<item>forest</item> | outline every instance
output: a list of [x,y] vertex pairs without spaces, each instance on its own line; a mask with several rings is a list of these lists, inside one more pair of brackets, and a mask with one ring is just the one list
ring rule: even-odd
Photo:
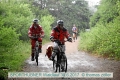
[[[99,55],[115,59],[116,60],[120,60],[120,26],[119,22],[120,18],[120,1],[118,0],[101,0],[100,4],[96,5],[97,11],[95,12],[91,11],[91,10],[88,5],[88,2],[84,0],[0,0],[0,77],[5,78],[8,71],[18,71],[22,69],[23,62],[30,56],[30,42],[28,36],[28,30],[32,23],[32,20],[36,18],[39,19],[39,23],[43,28],[45,32],[45,37],[43,40],[43,44],[50,41],[49,39],[51,30],[55,25],[56,27],[56,21],[60,19],[64,20],[64,25],[68,30],[72,35],[71,29],[74,23],[77,27],[79,31],[80,40],[79,45],[79,50],[86,51],[90,53]],[[3,68],[8,69],[4,71],[3,72]],[[86,31],[86,29],[90,29],[90,31]]]
[[98,10],[94,13],[92,17],[90,17],[90,23],[89,21],[90,27],[91,30],[88,32],[84,32],[86,33],[82,32],[81,35],[81,39],[79,49],[95,54],[105,56],[103,57],[108,57],[112,59],[119,60],[120,60],[120,26],[119,22],[120,18],[120,1],[118,0],[108,0],[110,1],[106,0],[101,0],[100,4],[97,8]]

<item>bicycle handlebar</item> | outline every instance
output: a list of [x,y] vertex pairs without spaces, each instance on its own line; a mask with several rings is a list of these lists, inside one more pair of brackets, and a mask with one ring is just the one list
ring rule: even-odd
[[30,36],[31,39],[33,39],[37,40],[39,38],[44,38],[44,36]]
[[52,41],[57,42],[67,42],[68,40],[61,41],[57,39],[52,39]]
[[68,42],[66,41],[72,42],[72,38],[70,39],[66,39],[68,40],[61,41],[57,39],[51,39],[51,41],[56,42]]

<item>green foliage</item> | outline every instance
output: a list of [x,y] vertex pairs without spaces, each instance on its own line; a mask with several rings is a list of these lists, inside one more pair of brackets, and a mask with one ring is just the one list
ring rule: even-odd
[[[64,23],[64,25],[68,30],[69,31],[71,32],[71,27],[72,29],[73,24],[77,24],[76,25],[78,28],[78,30],[89,28],[89,15],[90,15],[88,7],[88,3],[84,0],[73,0],[75,1],[71,0],[36,0],[38,1],[33,1],[32,3],[33,5],[38,7],[43,10],[45,9],[46,11],[46,9],[49,10],[50,14],[55,17],[55,20],[53,24],[52,23],[52,27],[56,26],[56,21],[60,19],[64,20],[65,25]],[[38,12],[36,9],[34,10]],[[42,4],[39,4],[40,3]]]
[[4,70],[0,70],[0,80],[7,80],[7,77],[8,71]]
[[118,23],[111,23],[106,26],[108,27],[104,27],[102,24],[98,24],[96,25],[97,27],[92,28],[90,32],[86,32],[81,34],[80,49],[88,51],[92,53],[96,53],[102,55],[112,57],[118,59],[120,59],[120,45],[119,47],[120,43],[120,32],[117,30],[120,30]]
[[[93,16],[91,20],[92,24],[92,27],[90,31],[88,32],[84,32],[86,33],[82,32],[81,34],[81,38],[80,45],[79,49],[88,51],[92,53],[94,53],[105,56],[120,60],[120,23],[119,25],[120,16],[117,15],[120,15],[119,9],[118,8],[120,3],[119,0],[113,0],[115,1],[111,0],[110,1],[106,0],[102,0],[102,5],[101,3],[100,7],[97,12]],[[98,14],[99,12],[99,16]]]
[[0,26],[3,26],[8,28],[9,27],[15,28],[17,33],[21,34],[20,39],[24,40],[28,39],[27,35],[26,31],[27,33],[28,27],[29,27],[31,22],[34,17],[32,12],[29,7],[29,4],[25,4],[20,2],[21,1],[11,0],[10,2],[8,1],[9,2],[5,1],[1,1],[0,6],[3,6],[1,7],[0,8],[0,16],[1,14],[0,19],[1,19],[0,23]]
[[[47,34],[47,39],[49,35],[51,30],[50,29],[50,25],[53,23],[54,19],[50,14],[49,16],[49,11],[47,9],[41,10],[40,10],[38,6],[33,6],[30,2],[29,0],[1,0],[0,3],[0,53],[0,80],[6,79],[8,70],[9,71],[18,71],[22,70],[22,66],[24,62],[30,55],[31,48],[30,45],[30,41],[29,44],[21,41],[28,41],[28,39],[29,39],[27,35],[28,35],[28,29],[32,23],[32,21],[34,18],[38,18],[40,20],[41,24],[44,27],[45,31],[46,36]],[[47,42],[47,41],[45,38],[42,43]],[[6,68],[4,67],[8,68],[9,69],[5,70],[1,68]]]
[[4,28],[4,27],[0,29],[0,52],[5,52],[7,50],[8,51],[12,49],[13,50],[12,48],[19,42],[18,38],[19,40],[19,34],[18,34],[14,31],[16,30],[10,27],[11,28]]
[[93,27],[98,23],[98,22],[103,24],[108,23],[113,21],[115,17],[116,18],[118,15],[119,17],[119,4],[120,4],[119,0],[108,0],[110,1],[106,0],[101,0],[101,3],[98,7],[98,11],[94,14],[95,15],[91,17],[90,22],[90,26]]
[[23,67],[25,59],[26,60],[30,55],[30,53],[31,49],[30,51],[31,48],[29,43],[24,42],[21,42],[17,43],[14,47],[14,51],[8,52],[0,53],[0,79],[3,80],[7,80],[7,76],[8,72],[15,71],[21,71]]
[[44,30],[45,34],[45,37],[48,41],[49,39],[51,30],[51,26],[50,26],[54,21],[54,17],[50,15],[46,15],[48,16],[43,16],[40,21],[41,24]]

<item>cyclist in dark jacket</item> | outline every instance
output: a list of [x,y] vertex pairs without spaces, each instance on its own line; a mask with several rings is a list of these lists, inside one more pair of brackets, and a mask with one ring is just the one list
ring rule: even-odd
[[[60,41],[61,45],[63,45],[63,48],[65,52],[65,37],[68,41],[72,42],[72,37],[71,39],[70,35],[65,27],[63,27],[63,20],[58,20],[57,22],[57,26],[53,28],[53,29],[51,33],[50,39],[51,41],[58,40]],[[52,61],[54,59],[55,55],[54,53],[51,57]],[[54,46],[53,48],[55,48]]]

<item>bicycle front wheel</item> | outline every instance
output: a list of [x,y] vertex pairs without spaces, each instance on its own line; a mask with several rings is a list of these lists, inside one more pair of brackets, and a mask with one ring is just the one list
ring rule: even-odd
[[62,56],[61,63],[61,68],[62,72],[67,72],[67,60],[66,56]]
[[53,61],[53,68],[54,72],[57,72],[59,70],[60,73],[60,69],[59,58],[58,57],[60,56],[56,55]]
[[67,58],[65,61],[65,67],[64,65],[65,71],[66,73],[67,71]]
[[57,67],[58,69],[57,64],[57,60],[54,60],[53,63],[53,71],[56,72],[57,72]]
[[35,57],[37,65],[38,67],[38,54],[40,53],[36,53]]

